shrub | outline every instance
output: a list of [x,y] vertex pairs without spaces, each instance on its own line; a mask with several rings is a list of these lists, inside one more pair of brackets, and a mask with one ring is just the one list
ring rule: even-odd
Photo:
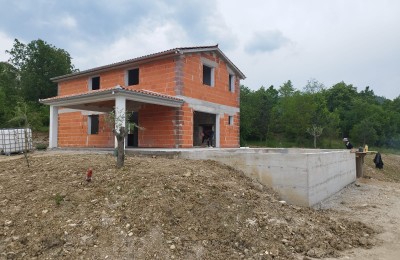
[[47,148],[47,144],[43,143],[40,143],[36,144],[36,149],[39,150],[46,150]]

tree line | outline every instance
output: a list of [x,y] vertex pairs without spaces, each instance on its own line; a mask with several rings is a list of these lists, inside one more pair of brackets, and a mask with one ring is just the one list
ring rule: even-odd
[[252,90],[245,86],[241,86],[240,98],[241,114],[241,121],[240,128],[242,145],[255,144],[273,147],[298,147],[343,148],[342,138],[349,137],[355,146],[368,145],[381,147],[400,148],[400,96],[392,100],[375,95],[373,90],[368,87],[359,92],[353,85],[340,82],[328,88],[316,80],[312,78],[302,90],[296,90],[289,80],[277,89],[273,86],[266,88],[262,87],[257,90]]

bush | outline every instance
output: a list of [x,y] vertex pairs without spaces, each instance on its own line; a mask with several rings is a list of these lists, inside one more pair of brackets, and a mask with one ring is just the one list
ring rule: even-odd
[[43,143],[40,143],[36,144],[36,149],[39,150],[46,150],[47,148],[47,144]]

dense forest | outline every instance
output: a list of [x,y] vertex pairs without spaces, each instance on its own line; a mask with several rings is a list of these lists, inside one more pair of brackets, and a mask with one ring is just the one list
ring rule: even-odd
[[[395,148],[400,148],[400,96],[393,100],[386,99],[375,95],[373,90],[368,87],[358,93],[356,86],[340,82],[328,88],[313,78],[301,91],[296,89],[289,80],[278,88],[271,86],[267,88],[262,87],[257,90],[244,86],[240,87],[241,119],[241,145],[255,145],[274,147],[304,147],[339,148],[342,137],[349,137],[355,146],[367,144],[373,146]],[[57,92],[57,84],[51,81],[51,78],[77,71],[73,65],[69,53],[39,39],[25,45],[16,39],[12,49],[6,51],[11,58],[6,62],[0,62],[0,128],[17,127],[24,125],[22,118],[27,118],[34,131],[47,131],[49,122],[49,108],[40,104],[39,99],[55,96]]]
[[356,87],[341,81],[329,88],[312,78],[301,91],[295,89],[290,80],[285,83],[277,89],[273,86],[266,88],[262,87],[254,91],[245,86],[241,86],[240,98],[241,102],[241,145],[256,144],[273,147],[306,147],[335,148],[344,147],[341,143],[342,138],[349,137],[355,147],[367,145],[377,147],[400,148],[400,96],[392,100],[381,97],[375,95],[373,90],[367,86],[364,90],[358,92]]

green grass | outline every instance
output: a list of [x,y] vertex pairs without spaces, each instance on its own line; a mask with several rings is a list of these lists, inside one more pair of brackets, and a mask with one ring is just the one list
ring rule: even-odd
[[57,206],[60,206],[61,202],[64,201],[65,196],[61,195],[57,193],[54,197],[54,200]]

